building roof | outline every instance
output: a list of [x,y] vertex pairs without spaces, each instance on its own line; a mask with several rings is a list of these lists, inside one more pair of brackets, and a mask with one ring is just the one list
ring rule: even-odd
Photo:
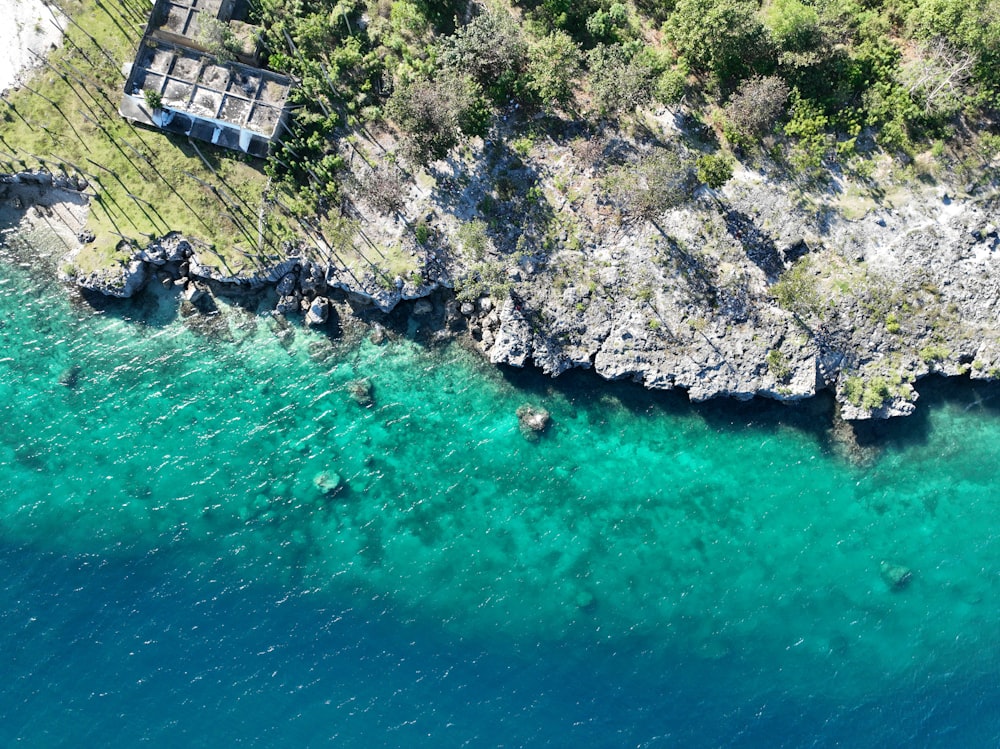
[[140,96],[145,89],[161,93],[163,107],[230,124],[252,131],[270,139],[275,133],[292,85],[291,79],[286,76],[233,62],[219,62],[209,55],[161,40],[149,39],[141,48],[130,76],[128,94]]
[[[278,137],[293,82],[290,77],[234,61],[221,61],[188,38],[197,33],[198,16],[204,14],[227,21],[232,14],[235,0],[158,0],[126,82],[120,113],[130,119],[257,155],[265,155],[268,143]],[[161,98],[161,112],[150,112],[143,102],[145,91],[157,92]],[[259,136],[265,143],[255,143]]]

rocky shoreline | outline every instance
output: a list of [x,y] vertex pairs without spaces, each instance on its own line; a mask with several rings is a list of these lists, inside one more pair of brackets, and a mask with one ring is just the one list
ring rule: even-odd
[[[916,196],[901,210],[879,209],[857,221],[847,221],[829,211],[807,219],[772,183],[747,181],[727,189],[724,203],[705,195],[697,207],[678,210],[664,220],[671,234],[662,238],[642,227],[611,249],[599,249],[589,272],[567,281],[541,271],[518,283],[513,297],[484,311],[474,328],[492,362],[521,366],[530,362],[553,376],[573,367],[592,368],[606,380],[632,379],[654,389],[684,388],[693,401],[725,396],[741,399],[762,396],[785,401],[811,397],[824,388],[835,392],[843,419],[888,418],[912,413],[917,395],[911,383],[931,373],[994,380],[1000,376],[1000,342],[997,335],[1000,306],[1000,259],[996,199],[956,199],[944,193]],[[696,247],[695,240],[715,224],[715,237]]]
[[[536,367],[553,377],[571,368],[589,368],[608,380],[632,379],[651,389],[682,388],[695,401],[724,396],[745,400],[756,396],[795,402],[825,389],[835,392],[841,417],[848,420],[881,419],[913,413],[916,393],[911,384],[929,373],[1000,379],[1000,244],[996,224],[996,197],[958,198],[938,192],[914,197],[900,209],[882,208],[851,222],[830,211],[805,212],[775,185],[753,174],[744,174],[721,194],[704,192],[694,204],[670,212],[660,225],[623,226],[573,259],[578,275],[566,277],[564,258],[525,256],[507,262],[505,295],[459,299],[449,279],[462,269],[441,264],[418,288],[399,278],[390,286],[360,286],[335,266],[318,263],[285,248],[288,255],[248,273],[229,273],[212,262],[211,250],[193,239],[170,233],[143,247],[133,246],[126,262],[84,275],[60,272],[62,280],[107,296],[123,298],[136,295],[151,282],[178,289],[183,301],[212,310],[211,296],[274,291],[276,314],[301,316],[306,325],[323,327],[343,304],[358,318],[383,318],[402,303],[412,304],[411,317],[443,336],[468,333],[492,363]],[[72,178],[27,172],[0,180],[0,200],[53,205],[67,199],[79,206],[87,186]],[[798,285],[781,290],[794,267]],[[79,233],[81,244],[93,238]]]

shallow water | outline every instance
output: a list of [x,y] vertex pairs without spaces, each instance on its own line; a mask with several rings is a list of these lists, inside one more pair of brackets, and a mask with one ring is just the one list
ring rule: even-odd
[[[32,247],[22,238],[5,251],[0,266],[0,361],[0,644],[10,663],[0,694],[0,743],[33,745],[227,744],[389,746],[985,746],[1000,740],[998,479],[999,389],[965,383],[923,382],[920,415],[881,427],[860,459],[831,438],[828,401],[796,406],[719,402],[693,408],[682,396],[599,382],[584,372],[553,382],[530,372],[499,372],[457,346],[429,350],[408,339],[349,345],[248,312],[229,309],[224,326],[205,331],[151,301],[92,309],[23,265]],[[524,439],[514,412],[525,402],[549,409],[554,427],[537,442]],[[352,400],[347,383],[361,376],[372,380],[375,404],[365,409]],[[885,565],[905,565],[913,579],[896,591],[885,578]],[[343,486],[329,497],[315,484],[335,473]]]

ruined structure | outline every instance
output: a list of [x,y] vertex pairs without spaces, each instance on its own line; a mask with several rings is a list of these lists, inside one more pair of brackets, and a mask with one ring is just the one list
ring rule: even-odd
[[250,26],[235,17],[241,9],[238,0],[157,0],[127,79],[119,112],[124,118],[260,157],[266,156],[272,142],[278,139],[286,117],[286,105],[293,83],[291,78],[255,66],[257,55],[256,36]]

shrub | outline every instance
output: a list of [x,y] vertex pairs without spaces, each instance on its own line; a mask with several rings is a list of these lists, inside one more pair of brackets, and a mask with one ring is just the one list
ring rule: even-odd
[[482,260],[488,245],[487,226],[482,220],[475,219],[464,223],[458,228],[457,237],[463,251],[476,260]]
[[951,351],[945,347],[939,344],[930,344],[920,350],[919,354],[924,363],[929,365],[944,360],[950,355]]
[[819,171],[832,147],[832,139],[826,132],[829,121],[819,106],[810,100],[800,96],[794,89],[791,95],[792,103],[790,111],[790,119],[784,127],[785,134],[796,139],[796,144],[792,151],[790,159],[794,168],[804,175],[811,178],[819,176]]
[[733,175],[734,161],[732,157],[724,153],[704,154],[697,159],[697,179],[713,189],[718,189],[725,185]]
[[228,23],[212,17],[206,13],[199,13],[197,25],[197,42],[219,61],[230,61],[235,59],[234,51],[240,47]]
[[660,103],[668,107],[676,106],[683,100],[687,86],[687,70],[680,66],[676,66],[663,71],[655,82],[653,93],[654,98]]
[[776,76],[761,77],[757,76],[743,81],[724,108],[724,112],[728,125],[741,135],[747,137],[760,136],[773,128],[775,123],[784,111],[790,91],[784,80]]
[[500,264],[480,263],[471,268],[466,275],[456,280],[456,298],[460,301],[474,301],[483,296],[489,295],[496,299],[506,298],[510,293],[511,285],[504,268]]
[[769,370],[776,380],[781,381],[786,381],[791,374],[791,369],[785,356],[780,349],[771,349],[767,355],[766,360]]
[[639,161],[616,170],[603,182],[608,196],[625,214],[644,219],[652,219],[668,209],[679,205],[692,197],[696,183],[692,160],[682,154],[670,149],[660,149]]
[[864,382],[859,376],[851,376],[845,380],[843,392],[846,400],[853,405],[859,407],[861,406],[864,393]]
[[146,106],[151,110],[158,110],[162,105],[162,95],[157,91],[150,89],[143,90],[143,95]]
[[416,241],[421,245],[426,244],[430,237],[431,233],[430,227],[424,219],[420,219],[416,224],[414,232]]
[[772,289],[779,306],[799,314],[804,314],[815,311],[819,306],[820,301],[816,286],[815,278],[812,274],[808,256],[801,259],[782,274],[777,282],[773,285]]
[[882,407],[892,396],[892,392],[888,383],[883,376],[874,376],[865,384],[863,394],[861,400],[861,407],[870,410],[875,410]]
[[404,202],[404,184],[399,168],[382,164],[365,172],[359,181],[360,192],[364,199],[378,212],[384,214],[396,213],[402,209]]

